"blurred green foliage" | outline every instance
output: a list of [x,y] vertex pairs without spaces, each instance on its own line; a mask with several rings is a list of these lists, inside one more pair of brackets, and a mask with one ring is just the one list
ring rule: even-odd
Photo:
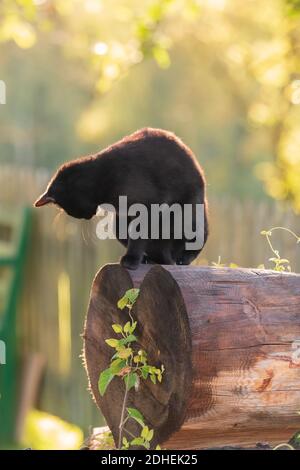
[[296,15],[300,13],[300,0],[287,0],[287,2],[288,10],[291,15]]
[[300,212],[300,127],[300,55],[300,0],[175,0],[2,0],[0,7],[0,54],[1,77],[7,84],[7,105],[0,108],[0,160],[26,165],[56,167],[58,163],[82,154],[95,151],[139,127],[147,125],[173,130],[190,145],[205,168],[211,193],[239,197],[264,197],[264,191],[273,198],[288,201]]
[[57,417],[44,412],[32,409],[28,414],[26,420],[23,441],[24,446],[28,447],[34,450],[78,450],[83,443],[84,438],[83,433],[78,426],[68,423]]

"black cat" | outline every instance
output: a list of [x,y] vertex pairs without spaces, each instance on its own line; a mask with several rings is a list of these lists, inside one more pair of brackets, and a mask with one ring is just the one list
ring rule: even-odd
[[[204,204],[204,230],[203,245],[205,244],[208,234],[207,205],[205,194],[205,180],[203,171],[189,148],[172,133],[159,129],[145,128],[134,133],[95,155],[81,158],[67,163],[61,166],[50,182],[45,193],[35,203],[36,208],[54,202],[72,217],[90,219],[96,214],[98,206],[105,203],[113,205],[116,210],[116,224],[117,236],[121,217],[126,217],[118,211],[119,196],[127,196],[128,207],[136,203],[144,204],[150,210],[152,204],[178,204],[183,208],[186,203],[193,206],[193,228],[195,229],[195,212],[196,204]],[[121,260],[122,265],[133,270],[142,262],[152,262],[162,264],[190,264],[203,247],[192,250],[186,250],[186,236],[175,240],[173,226],[170,239],[163,239],[161,229],[158,239],[145,239],[128,236],[119,241],[128,248]],[[128,218],[127,226],[134,218]],[[149,214],[149,225],[152,218]]]

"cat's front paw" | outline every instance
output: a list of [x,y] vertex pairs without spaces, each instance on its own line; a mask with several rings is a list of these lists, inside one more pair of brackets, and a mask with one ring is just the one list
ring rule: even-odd
[[126,254],[121,258],[120,263],[124,268],[132,270],[136,270],[140,264],[140,258],[136,257],[135,256]]
[[156,264],[155,262],[150,259],[148,255],[144,255],[141,262],[143,264]]

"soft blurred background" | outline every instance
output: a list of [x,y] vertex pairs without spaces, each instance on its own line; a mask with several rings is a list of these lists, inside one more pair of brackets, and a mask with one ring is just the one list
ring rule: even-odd
[[[123,249],[114,241],[98,241],[95,232],[95,223],[73,220],[53,209],[35,210],[28,209],[45,186],[53,171],[64,161],[96,151],[143,126],[161,127],[174,131],[192,148],[206,172],[211,216],[211,237],[199,260],[203,264],[232,262],[245,267],[269,266],[270,251],[260,231],[280,225],[300,233],[300,11],[300,0],[2,0],[0,4],[0,79],[6,84],[6,104],[0,104],[0,340],[6,340],[6,365],[0,365],[0,446],[31,446],[35,448],[77,448],[93,426],[104,423],[87,390],[87,380],[80,356],[82,347],[81,335],[92,280],[96,272],[104,263],[117,261]],[[280,254],[290,259],[293,271],[300,270],[300,250],[292,236],[280,231],[273,241]]]

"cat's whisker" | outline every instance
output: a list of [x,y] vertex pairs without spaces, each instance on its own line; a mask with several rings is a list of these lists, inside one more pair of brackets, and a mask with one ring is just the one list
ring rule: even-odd
[[84,222],[81,226],[81,231],[82,237],[84,241],[84,242],[88,247],[88,242],[85,235],[85,231],[84,229],[85,225]]
[[60,220],[61,216],[63,212],[63,210],[61,209],[59,209],[53,220],[52,224],[52,228],[55,229],[56,229]]

